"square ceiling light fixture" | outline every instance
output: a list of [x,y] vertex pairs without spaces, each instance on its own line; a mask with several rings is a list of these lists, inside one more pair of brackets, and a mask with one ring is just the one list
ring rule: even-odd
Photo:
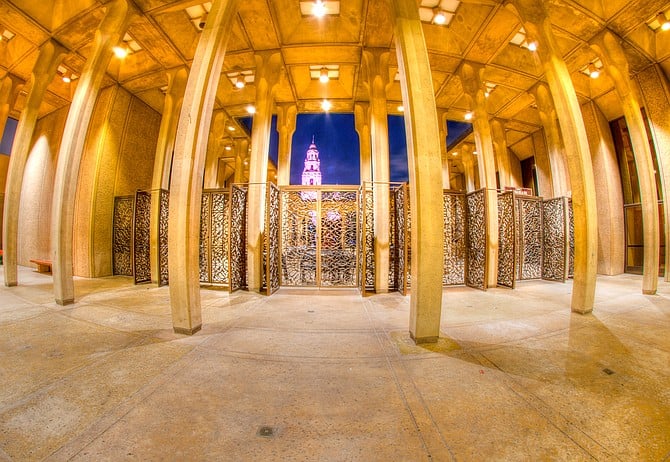
[[63,65],[59,65],[57,68],[57,73],[61,78],[64,83],[69,83],[79,78],[79,76],[73,72]]
[[8,42],[9,41],[15,37],[15,34],[7,29],[1,26],[0,27],[0,31],[2,31],[0,34],[0,40]]
[[242,70],[240,71],[235,71],[226,73],[227,77],[235,89],[242,89],[248,84],[254,83],[255,77],[252,70]]
[[327,83],[329,80],[338,79],[339,77],[339,65],[309,65],[310,75],[311,80],[318,80],[323,83]]
[[600,75],[602,71],[603,65],[602,61],[598,58],[594,59],[586,65],[579,69],[580,72],[588,76],[593,79],[597,79]]
[[422,0],[420,4],[419,13],[421,21],[427,23],[448,26],[454,17],[457,10],[460,4],[460,0]]
[[189,18],[189,19],[198,31],[202,31],[204,28],[208,13],[210,12],[212,6],[212,2],[205,2],[205,3],[188,7],[185,10]]
[[135,53],[141,50],[141,47],[129,33],[125,33],[121,44],[113,47],[113,51],[117,58],[122,59],[126,57],[130,54]]
[[670,30],[670,10],[666,11],[661,11],[653,17],[646,22],[649,28],[655,32],[666,31]]
[[510,43],[529,50],[532,51],[537,51],[537,43],[533,41],[528,41],[527,34],[524,28],[522,26],[519,30],[510,41]]
[[340,15],[340,0],[315,0],[313,1],[300,1],[299,3],[302,16],[311,16],[322,17],[326,15]]

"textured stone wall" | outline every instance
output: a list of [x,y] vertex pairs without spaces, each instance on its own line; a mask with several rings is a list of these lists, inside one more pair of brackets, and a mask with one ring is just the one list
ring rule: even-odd
[[599,274],[613,275],[620,274],[624,271],[624,254],[625,250],[623,204],[623,196],[619,168],[614,144],[608,122],[596,104],[591,102],[582,106],[582,113],[589,143],[592,159],[595,182],[598,222],[598,266],[597,270]]
[[83,155],[79,174],[76,204],[74,236],[74,275],[92,277],[112,275],[112,257],[111,252],[114,196],[133,195],[137,189],[150,190],[155,150],[160,123],[160,115],[119,87],[113,86],[102,90],[95,107]]
[[19,212],[17,251],[17,264],[25,266],[34,266],[29,260],[34,258],[51,259],[50,235],[51,217],[51,207],[53,192],[53,185],[60,142],[68,111],[68,107],[64,107],[45,116],[37,122],[30,152],[25,169],[21,195],[21,206]]

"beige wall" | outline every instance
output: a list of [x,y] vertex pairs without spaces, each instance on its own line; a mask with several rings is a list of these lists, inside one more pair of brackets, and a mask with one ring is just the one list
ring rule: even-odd
[[51,259],[50,231],[53,184],[59,147],[69,107],[64,107],[45,116],[36,123],[31,149],[26,163],[21,193],[21,206],[19,210],[19,216],[17,248],[17,264],[25,266],[33,266],[29,260],[37,258],[44,259]]
[[156,145],[160,124],[160,115],[136,98],[116,85],[102,90],[96,103],[80,167],[75,207],[73,257],[75,275],[89,277],[100,277],[112,274],[112,257],[111,252],[114,196],[133,195],[137,189],[150,190]]
[[618,162],[610,128],[607,120],[596,104],[591,102],[582,106],[582,112],[591,152],[595,182],[598,219],[598,273],[609,275],[621,274],[624,270],[624,243],[623,198]]

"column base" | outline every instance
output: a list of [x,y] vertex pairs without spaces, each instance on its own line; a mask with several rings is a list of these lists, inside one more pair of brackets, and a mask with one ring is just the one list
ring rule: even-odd
[[414,336],[412,332],[410,332],[410,336],[415,343],[416,345],[430,343],[437,343],[439,339],[439,336],[417,337]]
[[649,290],[643,289],[642,292],[645,295],[654,295],[658,292],[657,291],[656,289],[652,290]]
[[196,333],[201,330],[202,326],[202,324],[199,325],[191,328],[187,328],[174,326],[173,329],[175,333],[179,334],[188,335],[192,335]]
[[74,303],[74,299],[67,299],[63,300],[59,299],[55,299],[55,302],[59,305],[64,306],[69,305]]
[[593,310],[593,308],[585,309],[584,310],[572,308],[571,311],[574,313],[585,315],[586,314],[590,314]]
[[18,283],[16,282],[9,282],[4,284],[6,285],[4,286],[9,287],[14,287],[18,285]]

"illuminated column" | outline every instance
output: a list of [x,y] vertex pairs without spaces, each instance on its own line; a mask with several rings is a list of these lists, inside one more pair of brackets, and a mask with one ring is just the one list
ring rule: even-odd
[[443,264],[443,222],[442,159],[439,138],[439,131],[432,78],[426,45],[415,0],[392,0],[395,19],[395,41],[400,73],[400,80],[405,110],[405,126],[407,141],[411,211],[412,215],[411,247],[412,251],[411,268],[412,285],[410,299],[410,334],[416,343],[435,342],[439,338],[441,311]]
[[446,139],[448,134],[447,125],[447,110],[441,109],[437,110],[438,119],[439,135],[442,163],[442,181],[443,189],[450,189],[450,168],[447,150],[447,144]]
[[[658,166],[664,193],[663,205],[665,217],[664,223],[665,243],[670,242],[670,121],[670,83],[661,67],[657,64],[637,74],[636,79],[639,86],[646,113],[649,121],[650,129],[656,152]],[[665,255],[665,281],[670,283],[670,252],[666,250]]]
[[292,143],[292,139],[296,128],[297,106],[294,104],[279,104],[277,107],[277,130],[279,134],[277,185],[280,186],[285,186],[290,184],[290,174]]
[[475,182],[475,171],[474,167],[475,163],[475,159],[473,153],[474,150],[471,144],[464,143],[461,147],[461,158],[464,166],[465,188],[466,192],[471,192],[476,189]]
[[49,40],[42,46],[30,77],[31,87],[17,127],[9,161],[5,191],[4,210],[3,214],[4,280],[6,286],[16,286],[18,282],[17,267],[17,253],[19,213],[21,205],[21,193],[25,168],[30,151],[32,138],[38,118],[40,105],[48,86],[55,76],[57,68],[67,51],[53,40]]
[[498,219],[496,169],[491,129],[486,108],[486,89],[482,79],[483,67],[465,61],[460,67],[460,76],[465,94],[469,100],[473,114],[472,122],[478,156],[478,168],[481,187],[486,188],[486,226],[487,230],[486,247],[486,287],[496,287],[497,281],[498,265],[497,261],[498,253]]
[[530,89],[530,93],[534,96],[541,122],[543,126],[546,143],[546,147],[549,159],[552,183],[553,197],[569,196],[570,188],[570,184],[565,152],[565,148],[563,142],[556,109],[548,86],[544,82],[540,82]]
[[575,256],[573,288],[571,306],[572,312],[587,313],[592,311],[594,302],[597,264],[597,212],[594,179],[588,142],[579,104],[569,72],[556,43],[544,3],[536,0],[511,0],[519,12],[528,37],[538,42],[538,54],[544,70],[555,106],[567,155],[568,169],[571,182],[574,223]]
[[0,139],[4,131],[9,114],[15,102],[18,88],[23,86],[23,82],[11,74],[8,74],[0,80]]
[[659,243],[658,198],[653,160],[646,128],[637,96],[634,91],[629,72],[629,63],[617,38],[611,32],[605,31],[592,39],[592,47],[597,53],[603,63],[604,69],[612,79],[622,105],[631,140],[632,148],[636,165],[640,191],[643,230],[644,257],[642,290],[644,294],[655,294],[657,289],[659,268]]
[[172,164],[172,156],[179,117],[183,99],[188,73],[187,68],[181,67],[167,72],[168,86],[164,101],[160,130],[156,150],[152,182],[151,217],[150,228],[151,232],[150,251],[151,277],[153,283],[158,283],[160,279],[159,252],[160,193],[160,189],[169,190],[170,171]]
[[247,283],[249,291],[259,291],[261,287],[263,243],[262,235],[264,230],[265,206],[265,184],[267,180],[268,156],[274,98],[274,91],[279,80],[282,63],[281,53],[275,52],[266,52],[255,55],[256,63],[256,75],[255,79],[256,93],[256,111],[254,115],[251,139],[251,149],[249,167],[249,181],[247,217]]
[[498,175],[500,183],[500,189],[504,190],[505,188],[513,186],[511,178],[511,166],[509,154],[507,146],[504,124],[504,122],[498,119],[491,120],[491,127],[493,143],[498,170]]
[[356,103],[354,108],[355,122],[355,128],[359,137],[360,167],[360,184],[362,185],[366,182],[372,181],[371,164],[371,144],[370,121],[370,105],[367,103]]
[[54,185],[51,232],[53,282],[56,302],[62,305],[74,303],[73,264],[73,256],[72,251],[74,210],[78,173],[90,120],[100,87],[113,53],[112,48],[121,41],[135,11],[129,0],[115,0],[107,3],[107,12],[96,32],[89,56],[79,79],[73,98],[65,125],[58,157]]
[[245,181],[244,173],[245,169],[245,161],[248,166],[249,144],[249,140],[245,138],[234,139],[235,158],[235,162],[234,183],[241,183]]
[[388,66],[389,52],[385,49],[373,49],[364,51],[364,64],[367,68],[368,76],[367,84],[370,95],[370,123],[372,160],[374,211],[375,275],[375,292],[380,293],[388,292],[390,236],[389,226],[390,214],[389,182],[390,178],[388,124],[386,89],[388,82]]
[[202,185],[208,138],[214,104],[227,42],[237,9],[237,0],[214,0],[205,27],[200,37],[186,86],[176,134],[172,173],[168,235],[170,290],[170,299],[174,331],[178,333],[193,334],[201,328],[201,307],[199,277],[199,246]]

